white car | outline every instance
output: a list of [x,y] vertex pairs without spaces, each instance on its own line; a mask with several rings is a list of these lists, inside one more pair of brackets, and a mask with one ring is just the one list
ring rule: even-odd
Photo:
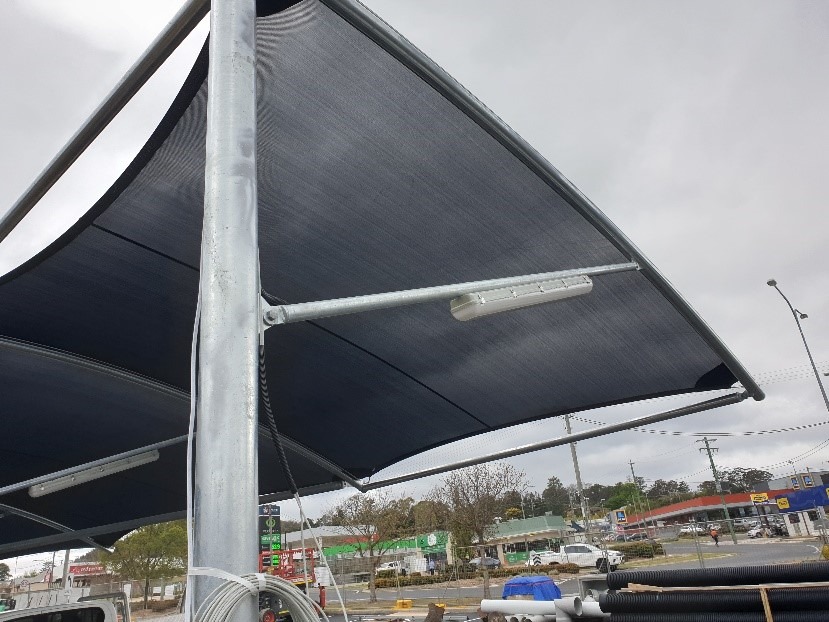
[[549,551],[539,552],[531,552],[526,566],[549,565],[568,563],[574,563],[582,567],[595,567],[601,571],[614,570],[623,562],[624,556],[621,552],[609,549],[606,551],[595,546],[587,544],[573,544],[562,546],[558,552]]
[[765,529],[761,526],[755,526],[749,530],[746,534],[748,538],[759,538],[764,537],[765,533]]
[[679,535],[692,535],[696,532],[699,536],[701,534],[705,534],[706,532],[701,526],[697,525],[686,525],[679,529]]
[[402,575],[405,576],[407,571],[406,565],[401,561],[393,561],[387,562],[381,564],[377,567],[377,571],[389,570],[393,570]]

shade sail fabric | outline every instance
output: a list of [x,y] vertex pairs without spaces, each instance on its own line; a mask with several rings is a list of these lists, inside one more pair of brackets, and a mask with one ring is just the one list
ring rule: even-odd
[[[290,303],[642,260],[640,254],[598,212],[593,213],[542,159],[469,95],[378,20],[350,1],[304,1],[258,18],[258,151],[260,247],[262,289]],[[454,320],[443,302],[271,328],[265,335],[271,397],[283,435],[359,479],[407,457],[458,439],[541,418],[648,397],[729,387],[750,378],[648,263],[641,270],[596,277],[591,295],[464,323]],[[0,281],[0,393],[8,432],[1,436],[1,486],[187,433],[190,348],[197,293],[203,196],[207,55],[203,51],[166,117],[126,172],[78,224],[47,249]],[[23,491],[0,497],[1,501],[108,541],[124,532],[124,524],[184,512],[184,446],[162,449],[159,462],[34,500]],[[9,516],[0,520],[0,554],[36,550],[54,529]],[[263,495],[288,489],[267,436],[262,436],[259,486]],[[331,484],[340,478],[297,452],[288,452],[299,487]]]

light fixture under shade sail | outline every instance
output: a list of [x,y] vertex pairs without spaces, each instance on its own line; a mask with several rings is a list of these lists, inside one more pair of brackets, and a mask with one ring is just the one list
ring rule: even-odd
[[29,495],[36,498],[111,475],[159,460],[159,450],[152,450],[146,452],[118,460],[69,475],[61,476],[49,481],[34,485],[29,488]]
[[591,279],[587,275],[567,278],[521,286],[504,288],[462,295],[450,300],[450,311],[455,318],[461,321],[465,321],[510,310],[518,309],[539,304],[561,300],[590,293],[593,287]]

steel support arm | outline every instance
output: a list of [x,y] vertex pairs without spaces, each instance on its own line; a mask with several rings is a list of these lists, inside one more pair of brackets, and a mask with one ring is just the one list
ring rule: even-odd
[[431,287],[312,302],[272,306],[266,307],[264,311],[264,323],[268,326],[320,319],[324,318],[450,299],[466,294],[507,287],[511,287],[577,276],[596,276],[639,269],[638,263],[631,262],[587,268],[582,268],[552,272]]

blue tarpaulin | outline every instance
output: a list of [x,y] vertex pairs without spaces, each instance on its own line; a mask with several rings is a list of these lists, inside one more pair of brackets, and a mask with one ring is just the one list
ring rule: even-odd
[[544,576],[529,576],[525,577],[515,577],[507,581],[504,586],[502,597],[505,599],[510,596],[532,595],[535,601],[550,600],[561,598],[561,591],[551,578]]

